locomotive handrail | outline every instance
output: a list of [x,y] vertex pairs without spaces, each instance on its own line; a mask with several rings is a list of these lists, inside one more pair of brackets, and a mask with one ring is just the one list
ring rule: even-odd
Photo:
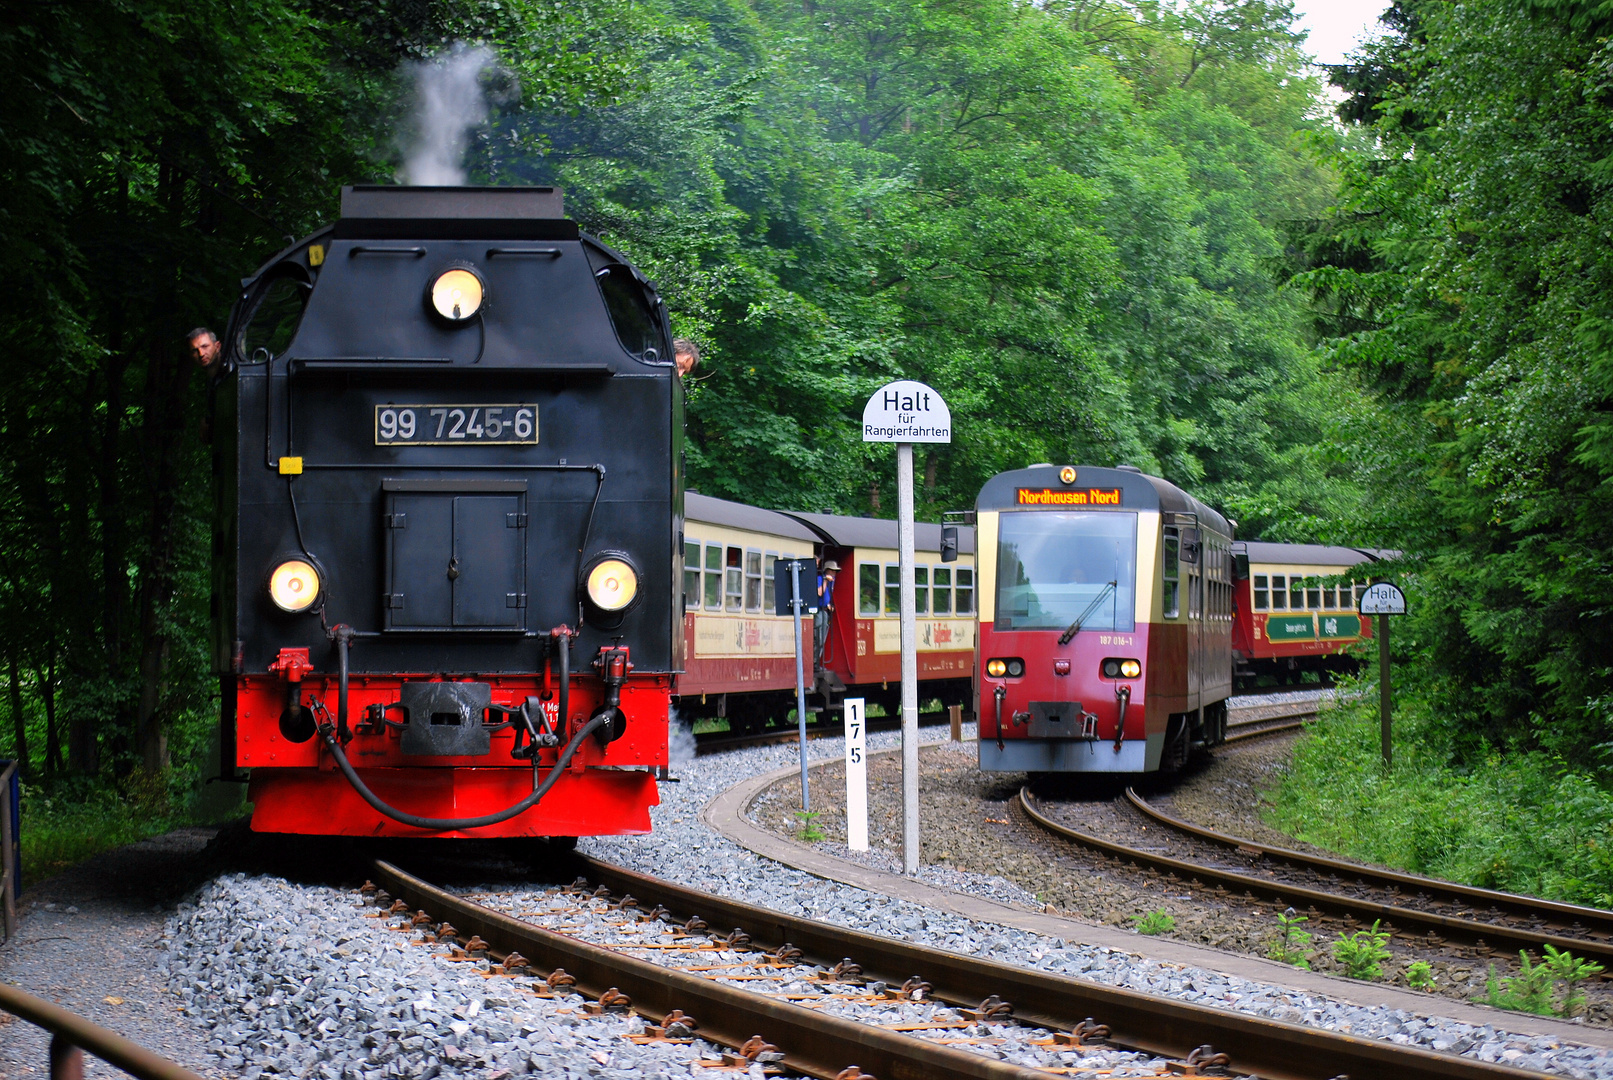
[[0,1009],[54,1033],[50,1054],[53,1076],[57,1075],[60,1061],[75,1048],[83,1048],[103,1060],[142,1080],[202,1080],[197,1074],[148,1050],[136,1043],[87,1019],[0,981]]

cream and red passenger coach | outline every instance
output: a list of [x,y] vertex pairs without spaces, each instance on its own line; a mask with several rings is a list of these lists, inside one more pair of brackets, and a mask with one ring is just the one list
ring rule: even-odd
[[1233,594],[1232,529],[1223,516],[1165,480],[1128,468],[1037,466],[1001,474],[988,481],[977,500],[979,668],[976,674],[980,767],[992,771],[1133,773],[1178,769],[1196,750],[1223,740],[1230,689]]
[[1360,596],[1367,586],[1364,568],[1397,552],[1339,546],[1248,541],[1233,544],[1234,557],[1240,564],[1236,585],[1232,648],[1237,682],[1251,685],[1262,675],[1295,682],[1309,671],[1323,675],[1352,671],[1358,666],[1346,649],[1372,637],[1371,624],[1356,614]]
[[[805,677],[814,705],[832,707],[845,695],[862,696],[893,711],[900,697],[897,524],[887,520],[772,511],[688,492],[685,505],[683,589],[685,668],[678,681],[679,713],[686,720],[704,716],[726,717],[734,730],[754,729],[784,718],[795,705],[794,620],[775,614],[774,567],[777,559],[808,558],[840,566],[820,653],[814,647],[813,619],[802,620],[807,662]],[[968,701],[974,654],[976,590],[972,530],[963,530],[958,562],[941,562],[939,525],[916,526],[918,638],[921,699],[959,705]]]

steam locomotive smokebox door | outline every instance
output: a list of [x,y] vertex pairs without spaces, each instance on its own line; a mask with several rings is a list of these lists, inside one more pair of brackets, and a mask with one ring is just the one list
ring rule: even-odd
[[525,631],[527,600],[525,566],[527,527],[526,482],[501,480],[409,481],[383,481],[387,585],[383,594],[384,624],[387,630],[424,631]]
[[460,756],[490,754],[490,736],[483,726],[483,718],[491,702],[491,686],[484,683],[432,682],[408,682],[400,686],[400,702],[409,717],[401,737],[400,750],[405,755],[432,756]]
[[1031,717],[1028,729],[1029,736],[1037,738],[1063,737],[1070,738],[1080,734],[1079,720],[1083,712],[1081,703],[1066,701],[1033,701],[1028,705]]

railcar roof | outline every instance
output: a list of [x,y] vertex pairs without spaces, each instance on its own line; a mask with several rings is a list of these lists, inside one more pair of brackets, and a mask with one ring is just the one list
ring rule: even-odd
[[1246,541],[1241,544],[1251,563],[1272,564],[1320,565],[1352,566],[1367,562],[1391,560],[1399,556],[1401,552],[1388,549],[1358,548],[1344,546]]
[[685,514],[686,520],[815,543],[819,541],[818,535],[794,518],[781,513],[731,501],[686,491],[685,496]]

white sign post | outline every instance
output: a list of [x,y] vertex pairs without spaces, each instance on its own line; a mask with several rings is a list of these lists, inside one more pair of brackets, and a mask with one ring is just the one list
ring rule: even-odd
[[1398,587],[1388,582],[1380,581],[1372,584],[1362,593],[1357,614],[1363,619],[1370,615],[1377,615],[1376,630],[1379,646],[1380,684],[1380,725],[1381,753],[1386,771],[1392,766],[1390,664],[1388,616],[1406,614],[1406,603],[1404,595]]
[[897,444],[899,545],[903,795],[904,817],[903,844],[904,872],[916,874],[919,864],[918,793],[918,703],[914,560],[913,443],[948,444],[951,440],[951,413],[941,396],[927,385],[904,379],[887,384],[872,395],[864,406],[862,430],[864,442],[893,442]]
[[844,702],[846,773],[847,792],[846,797],[847,847],[854,851],[868,851],[867,774],[865,712],[865,698],[846,698]]

